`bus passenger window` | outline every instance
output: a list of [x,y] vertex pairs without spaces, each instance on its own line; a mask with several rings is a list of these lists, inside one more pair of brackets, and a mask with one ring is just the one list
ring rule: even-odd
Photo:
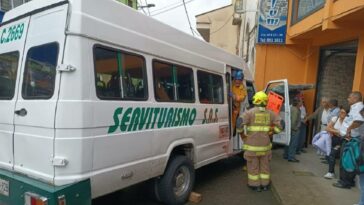
[[178,101],[194,101],[195,98],[194,93],[193,71],[191,68],[181,67],[182,66],[178,66],[176,67],[177,75],[177,81],[176,83],[178,96],[177,97]]
[[250,105],[252,105],[253,95],[254,97],[255,91],[255,90],[252,82],[247,81],[246,84],[248,96],[248,101]]
[[174,94],[173,73],[173,65],[159,62],[155,61],[153,64],[154,82],[155,96],[156,100],[161,101],[174,101]]
[[19,52],[10,52],[12,53],[1,54],[0,57],[0,99],[4,99],[9,100],[13,98],[15,90],[15,85],[18,67]]
[[212,83],[213,97],[213,103],[218,104],[223,104],[224,100],[223,87],[223,80],[221,76],[216,75],[212,75],[211,77]]
[[141,98],[143,99],[147,97],[146,94],[146,86],[144,83],[144,61],[141,57],[132,55],[129,55],[125,54],[124,57],[122,68],[124,68],[123,77],[123,83],[124,97],[132,99],[137,98]]
[[95,67],[95,79],[97,96],[101,99],[118,100],[145,100],[147,97],[146,76],[145,71],[145,61],[143,57],[128,53],[110,49],[97,47],[94,49]]
[[53,95],[55,82],[56,70],[58,55],[58,43],[51,43],[35,47],[29,49],[26,60],[25,66],[24,77],[22,87],[22,95],[24,99],[50,99]]
[[191,68],[185,67],[178,65],[157,61],[153,61],[154,84],[155,94],[155,98],[157,101],[180,102],[195,102],[193,71]]
[[198,78],[199,96],[200,102],[204,104],[223,104],[224,102],[223,84],[223,80],[221,76],[201,71],[198,71],[197,74]]

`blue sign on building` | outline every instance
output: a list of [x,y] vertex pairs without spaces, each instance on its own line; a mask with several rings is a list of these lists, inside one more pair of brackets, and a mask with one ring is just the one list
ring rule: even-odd
[[259,8],[259,19],[258,32],[257,43],[268,44],[284,44],[286,39],[287,19],[287,14],[288,4],[287,0],[261,0]]
[[3,11],[0,11],[0,23],[1,23],[3,19],[4,13]]

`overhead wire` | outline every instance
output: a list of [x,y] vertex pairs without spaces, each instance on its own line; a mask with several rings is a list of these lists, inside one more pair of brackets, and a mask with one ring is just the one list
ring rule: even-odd
[[175,6],[161,11],[153,14],[153,12],[151,16],[155,16],[163,13],[168,12],[177,8],[184,5],[184,3],[187,4],[193,1],[196,1],[194,0],[191,0],[187,1],[183,3],[183,2]]
[[191,23],[187,9],[186,5],[185,0],[182,0],[183,2],[184,7],[187,19],[191,30],[193,36],[195,36],[195,34],[192,26]]
[[166,6],[153,10],[151,13],[155,13],[159,11],[163,10],[176,5],[182,3],[179,1],[177,2],[175,2]]
[[[140,8],[145,15],[147,15],[147,14],[143,7],[137,7]],[[142,5],[141,1],[138,0],[137,3],[140,5]]]
[[[149,17],[151,15],[149,7],[147,7],[148,15]],[[145,1],[145,5],[149,6],[148,5],[148,4],[147,0],[143,0]]]

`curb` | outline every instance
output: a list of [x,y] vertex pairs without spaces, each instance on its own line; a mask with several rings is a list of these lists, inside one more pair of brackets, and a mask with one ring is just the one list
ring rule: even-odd
[[284,205],[284,204],[281,197],[280,196],[277,191],[275,187],[273,182],[271,182],[271,188],[273,195],[277,200],[280,205]]

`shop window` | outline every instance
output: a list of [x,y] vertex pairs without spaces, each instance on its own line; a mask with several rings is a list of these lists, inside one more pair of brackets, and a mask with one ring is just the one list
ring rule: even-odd
[[295,0],[293,4],[292,15],[292,22],[295,23],[310,15],[323,7],[325,3],[325,0]]
[[223,80],[221,76],[201,71],[198,71],[197,73],[199,92],[199,98],[201,103],[212,104],[223,104],[224,102],[223,87]]
[[145,61],[143,57],[137,55],[106,48],[97,47],[94,49],[95,67],[95,73],[96,91],[97,95],[100,99],[111,100],[146,100],[147,96],[147,92],[145,68]]

